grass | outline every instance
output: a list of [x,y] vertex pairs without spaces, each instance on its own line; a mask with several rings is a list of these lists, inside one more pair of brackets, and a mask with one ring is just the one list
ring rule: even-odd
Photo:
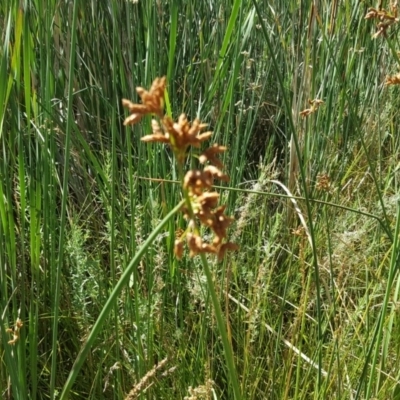
[[[302,1],[246,2],[241,0],[210,2],[79,1],[72,2],[4,0],[0,6],[0,282],[0,394],[4,399],[211,399],[400,399],[398,306],[399,302],[398,245],[400,222],[398,188],[398,86],[383,83],[399,71],[397,22],[375,38],[377,20],[364,18],[374,4],[367,2]],[[122,97],[137,102],[136,86],[149,87],[155,77],[167,76],[166,113],[176,119],[182,112],[206,122],[214,133],[212,140],[228,147],[222,158],[231,182],[217,187],[228,213],[236,218],[229,238],[242,247],[219,263],[208,257],[174,257],[175,236],[187,223],[176,208],[181,200],[180,175],[171,150],[160,144],[147,145],[139,140],[152,131],[149,117],[129,129],[123,125]],[[300,115],[314,98],[325,102],[304,119]],[[193,154],[185,169],[198,167],[197,155]]]

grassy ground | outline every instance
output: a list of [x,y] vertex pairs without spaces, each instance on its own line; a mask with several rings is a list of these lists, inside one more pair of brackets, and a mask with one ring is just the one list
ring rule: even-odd
[[[0,392],[3,399],[313,399],[400,399],[399,248],[400,211],[398,189],[399,149],[398,128],[399,112],[398,87],[383,84],[399,70],[397,22],[380,32],[376,24],[393,20],[365,19],[369,8],[378,6],[368,1],[183,1],[106,1],[2,0],[0,7],[0,364]],[[166,112],[177,118],[183,111],[191,120],[198,116],[215,132],[211,140],[230,147],[222,158],[231,181],[218,189],[229,213],[237,218],[229,237],[242,247],[219,264],[210,257],[211,283],[200,257],[177,260],[173,253],[175,233],[186,224],[180,214],[172,214],[182,195],[171,151],[160,144],[146,145],[139,140],[151,130],[149,118],[131,128],[123,127],[122,97],[137,101],[136,86],[149,87],[155,77],[167,76]],[[320,99],[324,102],[315,112],[309,100]],[[234,352],[234,369],[229,363],[229,348]],[[381,2],[384,9],[390,11],[390,2]],[[314,111],[302,118],[301,111]]]

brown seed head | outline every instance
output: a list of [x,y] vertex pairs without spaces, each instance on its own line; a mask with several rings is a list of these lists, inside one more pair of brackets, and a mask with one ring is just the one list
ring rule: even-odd
[[223,164],[222,163],[216,156],[217,154],[225,152],[228,148],[224,146],[221,146],[215,143],[214,145],[206,150],[200,155],[199,159],[200,163],[204,163],[208,161],[212,164],[221,169],[223,168]]
[[205,189],[210,189],[213,183],[213,178],[212,174],[203,171],[197,170],[191,170],[186,173],[183,184],[184,188],[189,190],[190,193],[194,195],[201,195]]
[[[223,243],[227,235],[227,229],[234,219],[224,214],[225,206],[217,207],[219,196],[217,192],[209,192],[215,179],[229,181],[229,177],[220,170],[224,167],[217,155],[226,151],[226,147],[215,144],[200,154],[199,161],[203,163],[210,162],[203,170],[192,170],[187,172],[183,180],[183,187],[187,192],[188,203],[183,209],[185,218],[189,220],[187,230],[186,239],[190,252],[190,257],[203,253],[215,253],[220,261],[227,250],[234,250],[239,249],[237,245],[229,242]],[[123,105],[128,108],[130,115],[125,119],[124,125],[131,125],[140,121],[144,115],[149,114],[155,115],[159,118],[161,123],[154,119],[151,121],[152,134],[144,136],[141,140],[145,142],[158,142],[170,145],[180,166],[184,165],[189,146],[200,147],[202,143],[211,137],[212,131],[201,132],[208,126],[196,118],[191,124],[184,113],[180,115],[176,123],[169,116],[163,115],[166,79],[164,77],[155,79],[149,91],[138,86],[137,92],[143,103],[137,104],[125,99],[122,100]],[[211,229],[214,235],[212,243],[205,243],[199,235],[196,221]],[[184,236],[178,235],[175,241],[174,252],[177,258],[181,258],[183,254],[183,248]],[[323,101],[317,99],[310,102],[311,108],[305,111],[314,112]]]
[[168,144],[170,143],[169,137],[166,135],[164,135],[164,133],[161,129],[159,123],[154,119],[153,118],[151,124],[152,126],[153,134],[149,135],[147,135],[141,138],[141,141],[146,142],[158,142]]
[[207,243],[204,243],[200,236],[193,234],[189,233],[187,236],[187,242],[190,252],[189,257],[193,257],[198,254],[203,253],[214,253],[214,255],[218,251],[216,247]]
[[239,250],[239,246],[237,244],[230,242],[226,242],[228,243],[225,243],[220,246],[219,245],[218,254],[218,261],[222,261],[227,251],[235,251]]
[[182,259],[184,247],[184,244],[182,240],[178,239],[176,241],[175,239],[174,249],[174,253],[178,260]]
[[385,86],[394,85],[399,85],[400,83],[400,73],[397,74],[393,76],[387,76],[384,84]]
[[142,100],[142,104],[136,104],[124,98],[122,101],[123,106],[127,108],[131,114],[131,115],[126,118],[123,125],[131,125],[135,124],[141,120],[144,115],[149,114],[154,114],[160,117],[163,115],[164,103],[164,94],[166,82],[166,77],[156,78],[153,83],[149,91],[147,91],[139,86],[136,90]]
[[220,179],[220,180],[228,182],[229,180],[229,176],[221,172],[217,167],[211,165],[204,167],[204,172],[207,173],[211,174],[214,178]]
[[313,99],[315,100],[310,100],[308,101],[311,106],[311,107],[300,112],[299,114],[302,118],[306,117],[315,112],[316,112],[319,107],[323,104],[324,104],[324,101],[320,99]]

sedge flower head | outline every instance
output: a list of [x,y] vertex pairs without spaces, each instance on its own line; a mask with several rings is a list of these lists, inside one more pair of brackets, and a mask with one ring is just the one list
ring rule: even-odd
[[124,107],[128,108],[131,115],[126,118],[123,125],[133,125],[137,123],[141,120],[144,115],[150,114],[154,114],[158,116],[162,116],[164,107],[164,94],[166,83],[166,77],[156,78],[153,83],[149,91],[146,90],[138,86],[136,90],[142,101],[142,104],[136,104],[126,99],[121,100]]
[[[219,194],[211,190],[215,179],[229,182],[229,176],[222,171],[224,164],[216,157],[228,149],[224,146],[215,144],[200,154],[199,159],[201,164],[209,163],[201,170],[190,170],[182,178],[182,186],[186,200],[186,204],[183,210],[185,217],[189,222],[187,229],[184,233],[179,235],[175,241],[174,254],[179,259],[183,257],[185,239],[189,250],[189,257],[202,253],[209,253],[216,254],[219,261],[223,258],[226,252],[239,249],[237,245],[226,241],[228,228],[235,219],[225,214],[225,205],[218,206]],[[130,114],[125,120],[124,125],[133,125],[137,123],[146,115],[155,115],[151,122],[152,133],[141,138],[145,142],[157,142],[169,145],[172,149],[179,166],[182,171],[190,147],[198,148],[213,135],[211,131],[204,131],[207,126],[197,118],[190,122],[185,114],[181,114],[176,122],[171,117],[164,115],[164,95],[166,84],[165,77],[155,79],[149,91],[138,86],[137,92],[143,102],[139,105],[125,99],[121,102],[129,110]],[[212,231],[214,237],[210,243],[205,241],[200,237],[198,223]]]

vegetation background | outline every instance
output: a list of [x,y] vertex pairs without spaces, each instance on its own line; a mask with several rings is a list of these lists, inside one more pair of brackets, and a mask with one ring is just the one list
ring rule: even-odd
[[[399,88],[385,85],[385,77],[398,73],[400,47],[397,20],[383,34],[375,35],[378,21],[364,18],[369,8],[379,6],[372,1],[308,0],[243,1],[3,0],[0,6],[0,380],[0,396],[4,399],[136,399],[233,399],[235,395],[201,262],[187,257],[178,262],[173,254],[174,234],[186,223],[178,218],[171,219],[147,250],[112,307],[73,383],[68,377],[78,354],[123,273],[156,226],[181,199],[170,151],[160,145],[144,145],[139,139],[151,130],[149,118],[132,129],[123,127],[122,97],[137,101],[136,86],[148,88],[155,77],[167,75],[167,107],[175,118],[184,111],[191,120],[199,116],[214,132],[213,140],[229,147],[223,161],[232,180],[220,192],[229,213],[237,218],[229,239],[240,244],[242,249],[211,265],[235,360],[241,399],[400,399],[399,248]],[[320,108],[303,119],[300,114],[313,98],[325,101]],[[393,3],[382,1],[380,5],[394,16]]]

